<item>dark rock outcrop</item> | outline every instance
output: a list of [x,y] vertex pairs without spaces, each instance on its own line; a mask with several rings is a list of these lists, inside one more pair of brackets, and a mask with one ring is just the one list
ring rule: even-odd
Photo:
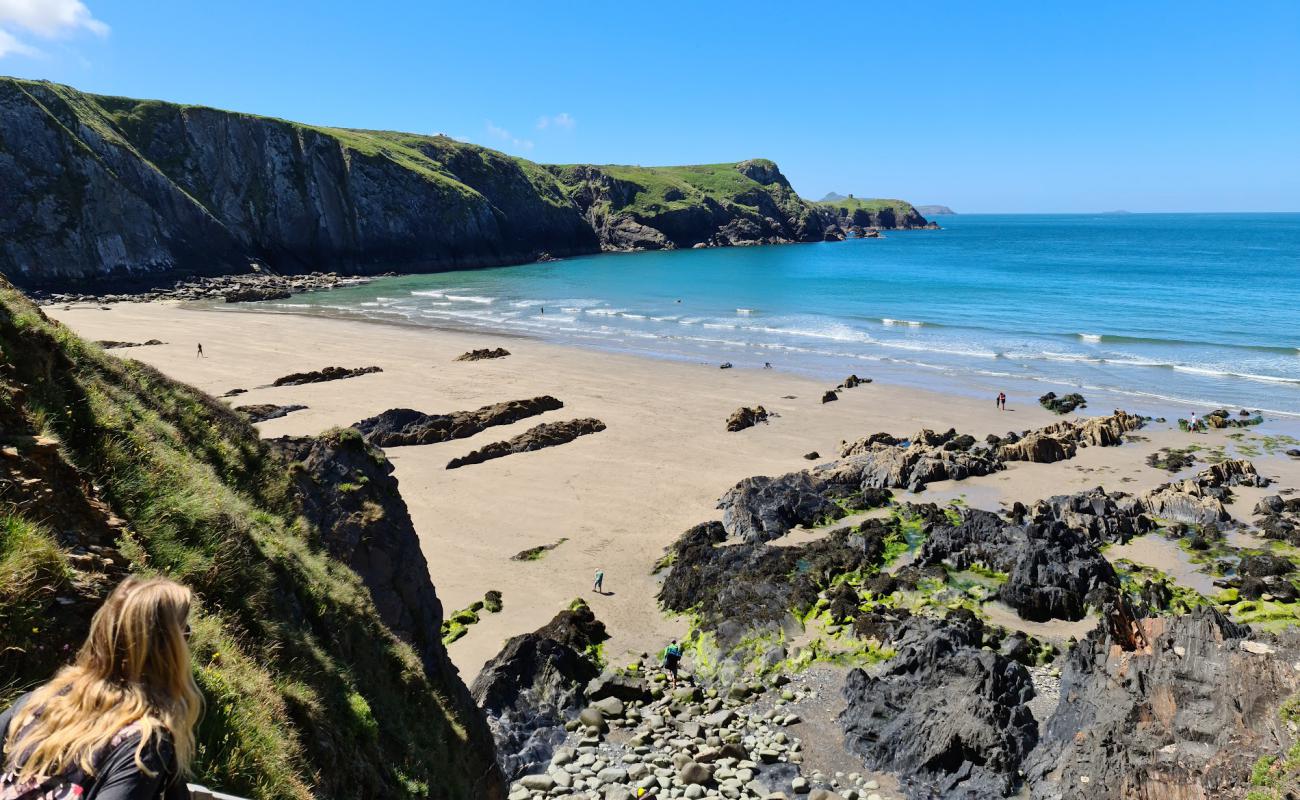
[[384,622],[397,634],[412,644],[430,673],[454,674],[441,641],[442,607],[429,577],[429,570],[405,502],[401,498],[391,463],[350,429],[342,429],[317,437],[272,439],[267,444],[288,466],[302,513],[321,532],[322,543],[333,557],[352,568],[363,579]]
[[804,470],[777,477],[758,476],[744,479],[720,498],[718,506],[723,512],[722,525],[729,534],[748,542],[765,541],[785,535],[791,528],[802,525],[811,527],[841,518],[846,512],[826,496],[827,486]]
[[876,441],[870,443],[862,442],[842,446],[841,452],[853,454],[818,470],[817,475],[834,484],[856,484],[863,488],[903,488],[919,492],[928,483],[941,480],[960,480],[973,476],[986,475],[1004,469],[1002,462],[987,446],[975,443],[973,437],[960,437],[952,430],[940,435],[925,429],[915,435],[907,446],[888,443],[893,437],[884,438],[879,434],[868,438]]
[[824,404],[829,402],[838,401],[838,394],[833,390],[828,390],[822,395],[821,402]]
[[448,462],[446,469],[454,469],[514,454],[533,451],[568,443],[582,436],[593,434],[606,429],[605,423],[591,417],[565,421],[544,423],[508,440],[491,443],[464,456],[455,458]]
[[141,343],[110,340],[101,340],[96,343],[105,349],[116,349],[163,345],[165,343],[156,339],[151,339]]
[[1300,643],[1292,632],[1276,643],[1254,639],[1248,628],[1234,624],[1212,609],[1201,609],[1184,616],[1128,620],[1117,633],[1101,625],[1071,651],[1062,674],[1059,705],[1044,726],[1040,744],[1024,765],[1034,800],[1120,800],[1124,798],[1242,798],[1251,782],[1252,769],[1261,757],[1283,754],[1295,739],[1278,710],[1300,687],[1300,674],[1292,666],[1300,655]]
[[1050,391],[1039,398],[1039,404],[1048,410],[1058,414],[1067,414],[1077,409],[1086,407],[1086,399],[1079,393],[1070,393],[1063,396],[1059,396]]
[[513,777],[547,762],[554,748],[564,740],[564,723],[582,709],[584,688],[599,676],[601,671],[588,654],[588,650],[608,639],[604,625],[597,620],[585,602],[579,600],[537,631],[511,638],[497,655],[486,663],[471,687],[471,694],[487,715],[497,745],[499,762],[508,776]]
[[457,357],[454,361],[473,361],[502,358],[510,355],[510,352],[501,347],[496,348],[482,348],[469,351]]
[[235,410],[248,416],[251,422],[258,423],[286,416],[290,413],[301,410],[305,410],[308,406],[293,404],[286,405],[264,404],[237,406]]
[[928,525],[929,535],[915,561],[920,566],[945,564],[956,569],[967,569],[976,564],[1007,574],[1008,578],[998,591],[998,597],[1016,610],[1022,618],[1040,622],[1054,618],[1076,620],[1085,616],[1087,596],[1101,585],[1119,586],[1118,576],[1094,544],[1064,523],[1007,523],[996,514],[979,510],[963,511],[959,525],[944,523]]
[[276,379],[271,385],[277,387],[294,386],[352,378],[368,374],[379,373],[383,371],[380,367],[375,366],[356,368],[347,368],[331,366],[320,370],[301,373],[293,373]]
[[[773,633],[798,624],[791,615],[807,611],[816,601],[819,592],[828,587],[835,576],[878,567],[884,556],[885,538],[892,530],[888,521],[873,519],[854,527],[832,530],[827,536],[801,546],[779,547],[760,542],[724,545],[728,532],[716,521],[698,525],[684,533],[671,548],[672,569],[664,579],[658,598],[665,609],[677,612],[695,611],[704,629],[714,632],[724,654],[753,631]],[[774,663],[786,655],[780,644],[773,644],[774,650],[764,655]]]
[[287,288],[267,286],[247,286],[229,290],[224,295],[224,302],[229,303],[252,302],[287,299],[293,295]]
[[769,415],[763,405],[753,407],[741,407],[734,411],[728,418],[726,422],[726,429],[730,432],[736,432],[753,426],[759,423],[767,423]]
[[943,621],[911,616],[890,639],[898,653],[878,671],[851,670],[842,692],[848,707],[838,716],[848,749],[863,757],[870,768],[896,773],[910,798],[993,798],[1007,796],[1018,782],[1018,767],[1037,741],[1037,725],[1026,703],[1035,696],[1030,676],[1022,665],[994,651],[980,649],[984,639],[982,626],[975,616],[957,614]]
[[429,444],[464,438],[477,434],[488,427],[508,424],[553,410],[563,409],[563,402],[548,395],[522,400],[510,401],[482,407],[474,411],[460,411],[447,414],[428,414],[411,409],[392,409],[353,425],[371,443],[381,447],[390,447]]

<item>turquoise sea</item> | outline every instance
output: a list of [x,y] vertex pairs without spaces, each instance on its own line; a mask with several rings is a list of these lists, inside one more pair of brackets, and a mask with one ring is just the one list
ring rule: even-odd
[[1000,391],[1034,397],[1049,389],[1078,389],[1095,401],[1173,416],[1209,406],[1243,407],[1300,416],[1300,214],[972,215],[938,217],[941,231],[888,232],[884,239],[834,243],[602,255],[541,264],[385,279],[260,306],[265,311],[336,314],[428,326],[479,329],[587,347],[716,364],[728,360],[738,368],[772,366],[836,380],[850,373],[985,398]]

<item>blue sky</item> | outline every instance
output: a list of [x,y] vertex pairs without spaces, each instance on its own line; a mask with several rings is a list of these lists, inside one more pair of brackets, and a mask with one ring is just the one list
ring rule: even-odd
[[335,2],[59,0],[0,0],[0,73],[66,82],[89,91],[196,103],[323,124],[450,134],[544,162],[677,164],[773,157],[802,194],[816,198],[830,190],[945,204],[966,212],[1149,210],[1300,210],[1300,3],[1289,0],[1248,2],[951,2],[911,3],[617,2]]

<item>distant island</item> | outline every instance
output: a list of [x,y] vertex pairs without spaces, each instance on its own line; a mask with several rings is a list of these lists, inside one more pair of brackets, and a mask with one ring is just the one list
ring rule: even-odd
[[918,205],[916,207],[918,212],[927,217],[939,215],[954,215],[958,214],[949,207],[945,205]]

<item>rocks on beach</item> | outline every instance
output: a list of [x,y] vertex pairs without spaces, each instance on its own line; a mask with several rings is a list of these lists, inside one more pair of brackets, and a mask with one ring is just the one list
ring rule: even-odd
[[527,399],[508,401],[482,407],[473,411],[459,411],[446,414],[429,414],[412,409],[390,409],[374,417],[360,421],[353,426],[370,442],[380,447],[388,447],[432,444],[472,436],[492,426],[504,425],[564,407],[564,403],[552,396],[546,395]]
[[235,411],[245,414],[254,423],[259,423],[286,416],[290,413],[301,410],[305,410],[308,406],[296,404],[283,405],[267,404],[256,404],[235,407]]
[[730,432],[735,432],[746,429],[760,423],[768,422],[769,414],[762,405],[753,407],[741,407],[734,411],[728,418],[726,422],[726,429]]
[[1077,409],[1086,408],[1086,400],[1080,393],[1070,393],[1063,396],[1058,396],[1053,392],[1049,391],[1039,398],[1040,405],[1048,410],[1058,414],[1067,414]]
[[169,287],[144,288],[138,291],[120,291],[110,294],[33,292],[32,297],[39,305],[64,305],[76,303],[92,303],[149,302],[166,299],[187,301],[218,300],[228,303],[283,299],[298,293],[328,289],[368,282],[372,278],[347,276],[331,272],[294,275],[276,275],[261,270],[242,274],[208,277],[177,281]]
[[458,362],[469,361],[474,361],[495,359],[507,357],[511,355],[509,351],[503,348],[484,348],[471,350],[453,359]]
[[101,340],[96,343],[104,349],[117,349],[165,345],[165,343],[157,339],[150,339],[142,343],[111,340]]
[[517,436],[505,441],[495,442],[449,461],[446,468],[450,470],[515,454],[539,450],[571,442],[578,438],[606,430],[606,425],[594,417],[566,421],[545,423],[534,427]]
[[364,375],[383,372],[382,368],[375,366],[356,368],[347,368],[331,366],[320,370],[301,373],[293,373],[276,379],[271,385],[276,387],[293,386],[347,379]]

